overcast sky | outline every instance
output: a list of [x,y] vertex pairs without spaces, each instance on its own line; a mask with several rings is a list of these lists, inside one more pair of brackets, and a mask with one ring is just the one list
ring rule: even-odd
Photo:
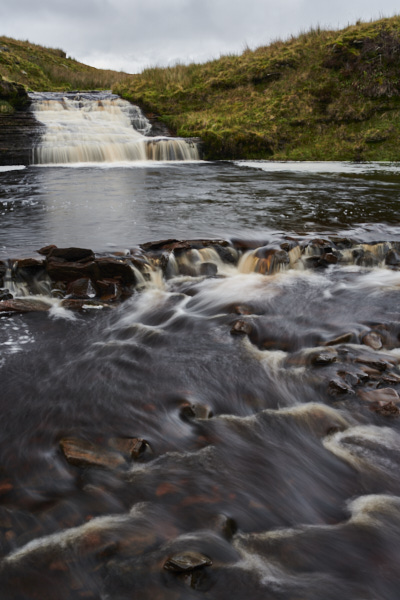
[[268,44],[271,40],[288,36],[317,25],[336,28],[355,22],[360,18],[366,20],[393,15],[400,12],[399,0],[287,0],[0,0],[0,34],[45,45],[64,49],[68,55],[89,65],[135,73],[148,66],[173,64],[177,62],[200,62],[229,53],[240,53],[248,46],[252,48]]

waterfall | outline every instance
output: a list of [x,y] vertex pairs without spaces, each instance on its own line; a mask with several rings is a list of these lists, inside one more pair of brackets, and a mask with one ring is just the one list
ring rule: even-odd
[[109,92],[73,93],[30,93],[35,118],[46,126],[45,131],[39,143],[33,152],[33,164],[95,163],[137,161],[177,161],[200,160],[196,143],[179,138],[157,137],[145,137],[151,132],[151,124],[137,107]]

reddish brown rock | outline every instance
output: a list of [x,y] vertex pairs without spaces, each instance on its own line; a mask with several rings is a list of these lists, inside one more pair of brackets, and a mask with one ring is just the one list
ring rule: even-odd
[[70,464],[81,467],[101,467],[110,469],[114,469],[122,466],[127,463],[121,454],[102,447],[88,441],[74,438],[60,440],[60,447],[66,459]]
[[145,452],[150,453],[152,452],[149,443],[145,440],[141,438],[113,438],[109,443],[111,447],[128,456],[133,459],[139,459]]
[[111,258],[100,258],[95,260],[98,271],[98,275],[95,279],[117,279],[124,285],[128,286],[136,284],[136,278],[132,268],[127,262]]
[[48,303],[44,302],[40,300],[29,298],[25,298],[21,299],[15,299],[5,300],[0,302],[0,312],[28,313],[29,312],[41,312],[48,311],[52,306]]
[[95,283],[97,291],[99,296],[102,301],[108,301],[112,302],[120,299],[122,295],[122,288],[120,283],[115,279],[105,279],[103,280],[97,280]]
[[27,269],[33,271],[38,271],[44,268],[44,261],[39,260],[32,258],[28,258],[24,259],[19,259],[15,261],[13,266],[18,269]]
[[75,262],[61,262],[56,259],[51,259],[46,262],[46,270],[50,278],[54,281],[70,282],[82,278],[88,278],[95,280],[99,278],[99,271],[96,262],[92,261],[83,263]]
[[67,294],[75,298],[79,299],[83,299],[94,298],[96,295],[96,291],[90,278],[81,278],[76,280],[69,283],[66,290]]
[[90,249],[78,248],[74,247],[64,248],[58,248],[55,246],[51,246],[39,250],[39,253],[47,255],[47,259],[53,258],[60,261],[73,262],[88,262],[94,260],[95,257],[93,251]]

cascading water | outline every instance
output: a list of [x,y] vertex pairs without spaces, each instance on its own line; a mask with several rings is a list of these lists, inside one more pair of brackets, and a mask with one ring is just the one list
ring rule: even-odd
[[46,129],[38,146],[33,150],[33,164],[54,164],[141,161],[187,161],[200,160],[196,143],[177,138],[157,137],[145,137],[151,130],[151,124],[137,107],[113,94],[105,92],[92,92],[88,93],[32,93],[31,97],[36,118],[45,125]]

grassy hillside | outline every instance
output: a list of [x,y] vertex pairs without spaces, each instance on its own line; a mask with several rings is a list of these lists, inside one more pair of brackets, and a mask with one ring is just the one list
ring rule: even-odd
[[0,37],[0,113],[10,113],[16,108],[22,108],[26,102],[26,95],[23,90],[48,91],[73,90],[110,89],[124,74],[117,72],[93,68],[67,57],[64,51],[59,49],[48,48],[25,41],[20,41],[5,37]]
[[261,158],[315,160],[400,160],[400,16],[368,23],[358,23],[341,31],[325,31],[318,29],[252,51],[247,50],[240,56],[226,56],[205,64],[146,69],[142,74],[127,77],[114,86],[114,91],[160,116],[180,136],[200,136],[204,141],[207,158]]

